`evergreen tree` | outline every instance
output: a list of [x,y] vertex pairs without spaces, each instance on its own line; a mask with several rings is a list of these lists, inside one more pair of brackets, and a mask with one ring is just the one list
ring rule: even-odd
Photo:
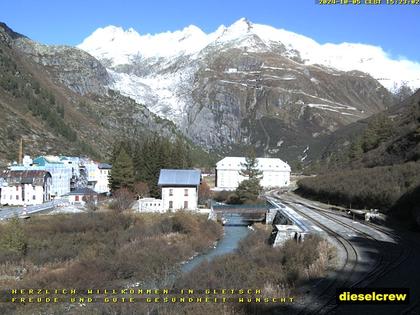
[[169,140],[155,134],[144,139],[143,143],[137,143],[133,151],[136,181],[145,182],[149,186],[151,196],[156,197],[160,197],[160,190],[158,186],[158,180],[161,168],[171,168],[175,169],[184,168],[188,168],[192,166],[191,154],[189,146],[181,139],[177,138],[175,142],[173,143]]
[[163,148],[162,147],[162,140],[159,136],[155,136],[146,141],[143,147],[142,151],[144,155],[144,180],[148,183],[150,190],[150,195],[153,197],[160,197],[160,190],[158,186],[158,180],[161,168],[163,168],[166,163],[168,157]]
[[366,152],[375,149],[382,142],[387,140],[394,132],[394,126],[392,120],[388,117],[384,115],[379,115],[370,120],[369,124],[362,137],[362,147],[364,152]]
[[0,238],[0,249],[16,253],[20,255],[24,255],[26,251],[27,245],[25,234],[22,226],[18,218],[14,217],[6,224],[2,234]]
[[186,142],[179,138],[177,138],[174,144],[171,144],[172,150],[172,167],[175,168],[188,168],[192,166],[191,151],[190,147],[189,146]]
[[260,180],[263,172],[258,169],[258,162],[256,157],[255,150],[251,149],[248,153],[247,157],[245,159],[245,163],[241,163],[242,168],[239,173],[240,175],[245,177],[248,179],[256,179]]
[[134,182],[134,171],[133,162],[131,158],[123,147],[122,147],[119,152],[114,161],[112,167],[109,177],[110,177],[110,182],[111,190],[115,191],[121,188],[127,188],[132,189]]
[[238,196],[241,203],[250,203],[254,202],[259,199],[258,198],[262,190],[259,179],[254,178],[252,179],[247,179],[242,181],[237,188],[236,191],[237,196]]
[[263,172],[258,169],[258,162],[254,150],[250,150],[246,158],[245,159],[245,163],[241,163],[242,168],[243,167],[239,173],[242,177],[243,176],[247,178],[241,182],[236,190],[236,193],[242,203],[255,202],[262,190],[262,188],[260,184],[260,180]]
[[363,153],[363,149],[362,147],[361,140],[358,138],[351,143],[349,151],[349,157],[351,160],[355,160],[361,158]]
[[396,88],[396,84],[394,84],[394,86],[395,94],[394,94],[398,104],[399,103],[400,103],[409,97],[415,92],[409,87],[408,82],[404,81],[399,88],[395,89]]

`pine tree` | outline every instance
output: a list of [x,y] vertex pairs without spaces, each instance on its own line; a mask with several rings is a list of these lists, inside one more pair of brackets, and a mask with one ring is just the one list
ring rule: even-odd
[[241,163],[242,168],[239,173],[240,175],[245,177],[248,179],[256,179],[260,180],[263,172],[258,169],[258,162],[256,157],[255,150],[250,149],[247,156],[245,159],[245,163]]
[[351,143],[349,151],[349,157],[351,160],[355,160],[361,158],[363,153],[363,149],[362,147],[361,140],[358,138]]
[[240,163],[243,168],[239,173],[242,177],[243,176],[247,178],[241,182],[236,190],[236,193],[242,203],[255,202],[262,190],[262,188],[260,184],[260,180],[263,172],[258,169],[258,162],[254,150],[250,150],[246,158],[245,159],[245,163]]
[[262,189],[259,180],[254,178],[255,179],[248,179],[244,180],[241,182],[236,190],[236,194],[237,194],[242,204],[243,203],[251,203],[257,201],[260,193],[261,193]]
[[384,115],[379,115],[370,120],[369,124],[362,137],[362,147],[365,153],[366,152],[376,148],[382,142],[386,140],[393,135],[394,131],[394,126],[392,120],[388,117]]
[[114,161],[110,174],[110,182],[111,190],[115,191],[121,188],[127,188],[132,189],[134,182],[134,171],[133,162],[131,158],[123,147],[122,147],[119,152]]

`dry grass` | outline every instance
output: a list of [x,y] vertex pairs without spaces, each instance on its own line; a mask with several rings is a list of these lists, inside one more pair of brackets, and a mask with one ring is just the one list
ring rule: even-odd
[[[70,215],[43,216],[35,217],[23,225],[28,249],[24,255],[10,254],[4,251],[0,251],[0,286],[5,287],[9,286],[30,287],[75,287],[82,288],[94,286],[103,287],[110,286],[117,287],[135,282],[155,283],[163,276],[171,272],[176,272],[180,263],[195,253],[207,250],[221,235],[221,229],[216,223],[208,221],[205,216],[179,212],[174,214],[156,215],[123,214],[107,213],[93,213]],[[5,230],[3,225],[0,229],[0,238]]]

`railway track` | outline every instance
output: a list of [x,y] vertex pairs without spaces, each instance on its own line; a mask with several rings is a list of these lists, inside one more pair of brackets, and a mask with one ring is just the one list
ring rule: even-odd
[[[310,220],[324,230],[340,244],[344,249],[346,255],[344,264],[337,274],[345,274],[344,280],[342,277],[331,281],[317,294],[318,300],[324,301],[319,305],[305,308],[298,314],[308,314],[329,313],[334,311],[339,306],[335,303],[336,295],[335,289],[339,287],[366,287],[390,271],[400,266],[409,258],[412,253],[412,249],[406,246],[391,246],[392,252],[390,249],[390,245],[367,232],[367,231],[357,227],[344,221],[343,217],[349,218],[343,214],[313,206],[299,200],[286,200],[273,193],[272,196],[287,204],[302,216]],[[358,250],[351,240],[345,238],[325,224],[316,219],[298,207],[304,207],[316,212],[323,217],[355,233],[359,236],[375,244],[378,249],[377,258],[374,264],[369,271],[362,274],[358,279],[354,279],[353,275],[360,260]],[[368,223],[363,223],[364,225],[377,230],[386,235],[397,243],[400,241],[399,236],[384,228]]]

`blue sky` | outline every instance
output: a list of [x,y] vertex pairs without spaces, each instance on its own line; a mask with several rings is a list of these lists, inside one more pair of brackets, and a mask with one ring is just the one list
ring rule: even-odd
[[270,25],[308,36],[321,43],[329,42],[338,43],[346,41],[378,45],[395,58],[403,57],[420,62],[420,26],[420,5],[388,5],[372,6],[366,5],[328,6],[316,4],[315,0],[224,0],[198,0],[184,1],[156,0],[152,1],[128,0],[111,1],[107,0],[36,0],[13,0],[0,3],[0,21],[4,22],[16,31],[42,43],[76,45],[100,26],[114,25],[126,28],[132,27],[140,33],[156,33],[164,31],[181,29],[193,23],[207,33],[213,31],[221,24],[229,25],[243,16],[253,22]]

